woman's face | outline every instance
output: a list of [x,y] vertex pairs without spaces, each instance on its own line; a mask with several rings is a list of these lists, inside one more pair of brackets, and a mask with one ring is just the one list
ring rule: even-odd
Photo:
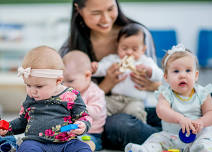
[[85,7],[79,10],[80,15],[81,15],[84,20],[85,24],[93,31],[95,32],[106,33],[110,32],[115,21],[117,19],[118,13],[117,5],[115,0],[87,0]]

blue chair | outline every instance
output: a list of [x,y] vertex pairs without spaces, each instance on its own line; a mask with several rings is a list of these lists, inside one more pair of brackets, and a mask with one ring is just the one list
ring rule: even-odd
[[177,44],[177,35],[175,30],[150,30],[151,33],[154,41],[156,50],[157,63],[161,68],[161,63],[162,59],[166,52],[168,50],[172,48],[172,46]]
[[198,38],[198,42],[197,57],[198,58],[200,67],[207,68],[212,68],[212,30],[200,30]]

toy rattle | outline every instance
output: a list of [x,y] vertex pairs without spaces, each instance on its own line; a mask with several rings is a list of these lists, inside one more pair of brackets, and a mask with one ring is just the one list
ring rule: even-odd
[[180,129],[179,133],[179,137],[182,142],[186,143],[190,143],[194,141],[196,137],[196,134],[193,134],[191,129],[190,131],[190,135],[189,136],[186,132],[184,133],[183,134],[182,129]]
[[84,136],[83,136],[80,138],[84,141],[83,142],[87,143],[90,147],[92,151],[96,151],[95,150],[96,147],[94,142],[92,140],[91,142],[91,137],[86,135]]
[[4,120],[0,120],[0,129],[7,130],[9,129],[9,122],[8,122]]
[[78,128],[78,124],[71,124],[61,127],[60,131],[63,132],[67,132],[71,130],[77,129]]
[[128,69],[136,73],[137,73],[136,69],[134,65],[134,57],[132,56],[125,56],[121,61],[119,64],[120,68],[120,70],[119,68],[120,72],[124,72]]

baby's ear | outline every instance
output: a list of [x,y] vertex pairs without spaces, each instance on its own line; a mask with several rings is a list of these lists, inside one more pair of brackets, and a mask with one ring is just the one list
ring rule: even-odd
[[88,71],[85,72],[85,77],[90,79],[92,75],[92,72],[88,70]]
[[168,81],[167,78],[167,74],[163,74],[165,75],[163,76],[165,81],[167,82]]
[[57,85],[62,83],[63,81],[63,76],[61,76],[56,79],[56,83]]
[[199,73],[198,69],[195,73],[195,82],[198,81]]

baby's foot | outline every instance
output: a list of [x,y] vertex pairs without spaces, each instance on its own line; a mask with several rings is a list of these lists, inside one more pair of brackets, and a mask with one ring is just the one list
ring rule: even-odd
[[142,146],[137,144],[129,143],[125,146],[125,152],[144,152],[140,149],[142,149]]

